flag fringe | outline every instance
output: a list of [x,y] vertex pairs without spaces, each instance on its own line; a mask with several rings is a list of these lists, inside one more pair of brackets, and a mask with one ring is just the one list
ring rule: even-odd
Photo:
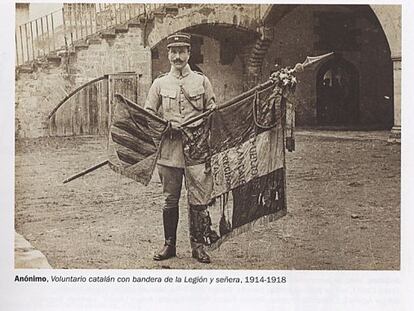
[[234,229],[229,233],[225,235],[218,240],[214,243],[205,247],[209,251],[213,251],[219,248],[223,242],[234,237],[238,235],[252,230],[255,226],[266,225],[286,215],[288,210],[282,209],[275,213],[263,216],[255,220]]
[[152,165],[151,170],[151,174],[146,174],[147,176],[144,174],[144,177],[141,177],[141,175],[133,173],[134,172],[129,172],[125,169],[121,167],[110,162],[108,162],[109,166],[114,172],[119,173],[119,174],[132,179],[138,182],[144,184],[142,185],[147,186],[151,180],[153,172],[155,168],[155,165]]

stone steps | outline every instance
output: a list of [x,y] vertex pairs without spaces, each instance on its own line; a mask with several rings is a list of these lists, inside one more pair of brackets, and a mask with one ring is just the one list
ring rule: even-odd
[[273,38],[273,33],[272,29],[263,26],[260,30],[261,36],[251,48],[248,54],[249,55],[246,62],[247,66],[247,75],[248,84],[247,88],[253,87],[258,82],[257,78],[260,74],[262,67],[263,61],[267,53]]
[[[73,43],[73,46],[66,47],[64,46],[52,52],[47,55],[25,64],[16,67],[16,77],[17,79],[19,74],[30,73],[34,73],[38,67],[39,69],[39,62],[42,63],[42,67],[57,67],[61,65],[64,57],[66,57],[70,54],[76,54],[77,51],[88,49],[90,45],[102,44],[102,40],[108,40],[115,39],[118,34],[127,33],[130,28],[142,27],[149,22],[154,20],[154,14],[160,14],[164,16],[167,14],[171,14],[176,15],[180,6],[173,4],[172,5],[168,5],[150,13],[147,17],[141,15],[128,21],[128,22],[117,25],[109,29],[101,30],[91,35],[84,39],[79,40]],[[47,64],[44,64],[46,60]]]

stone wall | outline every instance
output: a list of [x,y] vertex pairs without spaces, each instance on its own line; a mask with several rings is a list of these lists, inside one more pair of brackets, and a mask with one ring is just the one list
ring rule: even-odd
[[[35,68],[27,73],[19,70],[16,76],[16,137],[36,137],[48,135],[48,125],[47,116],[54,107],[69,93],[78,87],[93,79],[107,74],[123,72],[135,72],[140,75],[138,103],[143,103],[152,81],[152,73],[151,48],[158,44],[173,32],[171,22],[175,23],[176,30],[189,27],[195,24],[194,13],[199,17],[199,23],[223,23],[232,24],[236,27],[255,29],[255,7],[251,5],[244,6],[238,5],[226,5],[225,8],[233,10],[233,14],[224,13],[223,6],[211,5],[197,5],[192,9],[186,8],[180,9],[182,15],[176,18],[171,15],[156,14],[155,18],[148,21],[148,26],[138,22],[129,23],[127,27],[119,27],[112,31],[83,42],[77,42],[74,49],[64,57],[59,65],[51,64],[45,59],[44,69]],[[230,98],[242,92],[242,67],[240,59],[236,57],[232,65],[221,65],[219,59],[219,42],[206,37],[202,52],[205,58],[204,64],[200,64],[200,69],[210,78],[220,102]],[[165,71],[169,69],[168,59],[161,53],[160,60],[165,63],[160,65],[160,71]],[[165,53],[165,48],[158,48]]]
[[[81,43],[58,64],[46,60],[33,70],[18,72],[16,76],[16,137],[35,137],[48,135],[47,115],[66,95],[77,87],[102,75],[127,71],[137,72],[140,76],[138,103],[143,103],[153,78],[160,72],[169,71],[169,65],[166,55],[165,38],[174,31],[187,29],[189,31],[197,25],[200,32],[200,24],[209,26],[208,30],[217,29],[214,25],[226,25],[226,29],[249,31],[253,45],[255,32],[259,30],[256,16],[258,12],[253,5],[229,5],[224,6],[212,5],[201,5],[194,7],[192,12],[190,5],[179,9],[178,16],[157,14],[144,25],[137,22],[100,37],[92,38],[87,42]],[[359,70],[361,124],[380,124],[384,127],[392,126],[393,114],[393,92],[392,65],[388,43],[381,26],[374,22],[375,18],[366,18],[366,13],[357,15],[357,28],[361,31],[358,37],[360,48],[356,51],[341,51],[342,56]],[[345,6],[318,6],[302,5],[295,8],[277,22],[273,30],[273,39],[268,49],[262,66],[260,82],[267,79],[276,62],[283,66],[293,65],[304,60],[307,55],[316,55],[329,52],[325,50],[319,50],[316,44],[318,40],[314,12],[319,11],[331,12],[352,10]],[[246,65],[241,61],[249,57],[242,50],[238,51],[233,63],[226,65],[220,64],[220,43],[208,33],[199,33],[203,38],[202,50],[203,62],[197,65],[210,78],[220,103],[242,92],[246,77]],[[298,74],[300,82],[296,95],[298,125],[311,125],[316,123],[316,69]],[[388,25],[386,34],[393,39],[392,25],[384,12],[383,25]],[[151,60],[151,50],[155,46],[159,51],[158,59]]]
[[74,52],[63,58],[58,66],[52,62],[45,60],[43,64],[32,68],[29,72],[19,71],[16,76],[15,103],[16,137],[21,138],[48,136],[48,125],[47,116],[56,105],[69,93],[78,87],[93,79],[107,74],[130,71],[138,73],[141,77],[139,83],[139,102],[143,102],[151,82],[151,50],[143,45],[141,27],[130,27],[126,32],[114,34],[106,38],[92,39],[82,46],[78,45]]
[[401,43],[401,36],[402,32],[401,21],[401,5],[370,5],[373,11],[376,15],[387,37],[391,52],[391,58],[401,57],[401,52],[402,48]]
[[180,8],[178,15],[164,14],[156,14],[152,25],[149,26],[148,42],[151,47],[154,47],[169,35],[173,33],[193,26],[205,24],[223,24],[255,31],[259,25],[260,11],[259,6],[250,4],[192,4],[187,7]]
[[73,86],[66,72],[63,67],[57,67],[48,63],[47,66],[37,69],[30,73],[18,73],[15,83],[15,132],[16,138],[28,138],[48,136],[48,125],[47,116],[55,105],[69,93]]
[[107,74],[123,72],[135,72],[141,75],[139,101],[144,100],[148,89],[151,83],[151,52],[149,47],[144,47],[142,40],[142,30],[138,27],[130,27],[127,32],[122,33],[118,33],[114,36],[92,42],[94,44],[89,44],[88,48],[79,50],[69,61],[69,70],[73,78],[75,86],[79,86],[93,79],[101,76]]

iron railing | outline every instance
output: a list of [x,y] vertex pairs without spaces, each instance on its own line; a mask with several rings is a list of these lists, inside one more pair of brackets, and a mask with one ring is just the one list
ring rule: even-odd
[[161,3],[141,4],[95,3],[71,3],[64,4],[63,8],[41,17],[16,27],[15,37],[16,53],[16,66],[28,63],[40,57],[49,55],[53,52],[64,49],[73,44],[77,41],[85,39],[94,34],[101,31],[113,28],[114,26],[123,24],[141,15],[148,14],[166,5]]
[[[49,14],[16,27],[15,41],[16,47],[16,65],[20,65],[24,63],[29,62],[39,57],[47,54],[54,50],[60,45],[64,44],[63,23],[63,9],[52,12]],[[56,36],[60,33],[61,37],[59,42],[59,36]]]

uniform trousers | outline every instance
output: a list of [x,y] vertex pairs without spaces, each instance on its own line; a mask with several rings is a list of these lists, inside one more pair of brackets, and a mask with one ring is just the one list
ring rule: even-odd
[[[164,204],[162,208],[164,219],[164,230],[166,239],[171,238],[175,240],[178,221],[179,202],[181,194],[183,177],[185,176],[185,168],[171,167],[158,164],[157,166],[159,175],[163,188]],[[190,242],[193,249],[205,244],[205,237],[210,231],[211,220],[207,210],[207,206],[193,205],[189,204],[188,212],[189,222]],[[166,229],[166,223],[168,227]]]

